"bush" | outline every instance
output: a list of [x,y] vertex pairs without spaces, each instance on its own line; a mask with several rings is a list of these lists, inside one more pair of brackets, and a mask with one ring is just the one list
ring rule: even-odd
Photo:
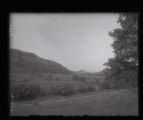
[[86,82],[86,78],[84,77],[80,77],[79,80],[85,82]]
[[116,89],[114,90],[119,89],[126,88],[128,86],[127,83],[121,81],[117,81],[113,80],[115,81],[110,81],[110,83],[108,82],[104,82],[101,84],[101,88],[104,89]]
[[12,92],[14,96],[14,100],[19,101],[26,100],[30,100],[41,97],[46,95],[47,94],[43,91],[44,90],[39,87],[41,86],[35,85],[26,86],[24,85],[18,85],[18,86],[12,89]]
[[73,75],[72,78],[73,82],[75,79],[75,81],[79,79],[80,78],[76,75]]
[[48,92],[49,95],[64,95],[64,96],[76,94],[79,92],[82,93],[93,91],[97,90],[96,89],[96,88],[90,85],[81,85],[77,86],[77,89],[76,87],[76,86],[75,86],[68,84],[64,84],[62,85],[58,85],[50,87],[50,88]]
[[81,77],[76,75],[74,75],[73,77],[72,75],[72,80],[75,81],[79,81],[86,82],[86,78],[82,76]]
[[74,87],[74,86],[67,84],[62,84],[64,85],[59,85],[50,87],[48,94],[51,95],[65,95],[63,96],[71,95],[76,93],[76,91]]
[[53,80],[54,79],[51,73],[48,77],[48,80]]
[[85,93],[83,92],[95,91],[95,88],[91,86],[87,85],[89,86],[85,85],[80,85],[81,86],[78,86],[77,90],[79,91],[77,92]]
[[22,80],[25,82],[30,81],[27,79]]
[[58,77],[54,80],[59,81],[60,81],[60,78]]
[[111,89],[111,84],[108,83],[110,82],[104,82],[100,84],[100,88],[103,89]]

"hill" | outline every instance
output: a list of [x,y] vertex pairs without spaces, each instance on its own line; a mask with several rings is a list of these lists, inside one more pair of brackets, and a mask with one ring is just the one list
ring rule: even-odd
[[71,71],[65,67],[58,63],[57,63],[54,61],[49,60],[41,58],[38,56],[32,53],[23,51],[22,50],[14,49],[10,49],[10,71],[16,73],[28,73],[33,72],[44,73],[42,72],[47,73],[65,73],[63,74],[68,73],[66,74],[71,73],[73,72]]

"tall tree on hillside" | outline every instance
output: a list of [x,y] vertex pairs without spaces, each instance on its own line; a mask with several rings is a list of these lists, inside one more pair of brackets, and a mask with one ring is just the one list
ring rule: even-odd
[[119,15],[118,23],[121,25],[121,28],[114,29],[112,32],[109,32],[109,35],[113,37],[114,41],[112,45],[112,46],[114,49],[115,56],[114,58],[110,58],[107,63],[103,64],[107,66],[105,70],[106,75],[106,79],[111,82],[112,80],[112,83],[120,83],[125,82],[129,84],[131,83],[133,85],[137,85],[138,77],[138,14],[136,13],[123,13]]

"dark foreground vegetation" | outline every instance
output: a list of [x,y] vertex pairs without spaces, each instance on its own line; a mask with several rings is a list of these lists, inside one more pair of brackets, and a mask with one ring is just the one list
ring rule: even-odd
[[137,94],[134,89],[124,89],[120,90],[107,90],[99,92],[94,92],[90,94],[83,94],[79,96],[65,97],[59,98],[55,100],[53,99],[52,98],[50,102],[49,99],[43,99],[21,102],[20,103],[16,102],[14,104],[14,108],[11,114],[13,116],[18,116],[37,115],[95,115],[93,116],[100,115],[104,116],[108,115],[113,116],[111,115],[125,116],[129,116],[138,115],[138,98]]
[[46,92],[37,85],[25,86],[27,85],[20,85],[16,86],[16,87],[12,89],[12,93],[13,93],[14,100],[19,101],[29,100],[34,99],[45,96],[46,94]]
[[12,89],[11,91],[13,94],[14,100],[17,101],[21,101],[30,100],[43,97],[45,96],[49,97],[50,96],[67,96],[76,94],[80,93],[84,93],[92,91],[96,91],[96,88],[94,86],[88,85],[81,85],[83,84],[76,86],[71,84],[65,83],[64,84],[58,85],[54,85],[50,86],[47,90],[41,88],[40,85],[19,85]]
[[[49,98],[51,96],[70,96],[75,94],[91,92],[95,92],[97,91],[97,87],[95,85],[87,84],[78,84],[78,86],[76,82],[73,84],[67,82],[67,83],[52,85],[46,89],[41,88],[40,85],[32,85],[34,84],[29,85],[25,85],[23,84],[15,86],[11,91],[13,95],[14,99],[14,101],[22,101],[35,99],[45,97]],[[137,86],[131,85],[127,83],[116,83],[116,85],[114,84],[109,84],[109,82],[103,82],[99,84],[98,85],[98,90],[102,91],[103,90],[125,89],[132,88],[137,88]]]

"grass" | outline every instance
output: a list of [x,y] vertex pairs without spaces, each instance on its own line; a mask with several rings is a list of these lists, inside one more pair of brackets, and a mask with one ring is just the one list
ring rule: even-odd
[[51,86],[49,90],[48,89],[48,94],[51,95],[64,95],[64,96],[76,94],[76,90],[74,86],[69,84],[61,84],[63,85],[59,85]]
[[[72,79],[74,78],[73,76],[75,75],[65,74],[46,74],[42,73],[44,74],[13,74],[11,77],[13,78],[11,79],[18,82],[11,82],[11,88],[13,89],[20,86],[25,86],[30,88],[32,89],[27,90],[23,90],[23,88],[22,87],[18,88],[20,89],[20,91],[16,93],[20,95],[18,96],[21,96],[21,99],[25,100],[25,98],[22,98],[22,96],[27,96],[26,93],[28,92],[23,92],[24,91],[29,91],[30,93],[31,94],[35,94],[35,98],[34,95],[33,96],[33,98],[36,99],[43,96],[37,95],[37,98],[35,93],[31,86],[38,86],[43,92],[45,92],[45,93],[47,97],[56,96],[68,96],[76,94],[84,93],[88,92],[95,91],[98,89],[104,90],[113,89],[109,87],[111,86],[110,85],[104,82],[100,82],[101,79],[102,81],[104,76],[100,76],[101,78],[94,76],[88,77],[90,76],[82,76],[84,75],[79,76],[78,75],[79,79]],[[39,94],[41,93],[38,93],[38,89],[37,91],[37,94]],[[83,82],[83,77],[85,78]],[[24,93],[21,94],[19,93],[22,92]],[[32,99],[30,98],[31,99],[27,99],[28,100]],[[138,90],[133,90],[136,91]],[[49,80],[50,79],[52,80]]]
[[135,93],[130,89],[131,90],[108,90],[96,93],[93,94],[96,96],[91,96],[84,98],[84,94],[82,98],[80,98],[76,99],[76,97],[72,96],[74,99],[70,99],[66,101],[55,102],[40,104],[39,105],[36,101],[34,105],[30,106],[25,106],[24,107],[25,103],[21,103],[19,104],[15,103],[15,108],[12,114],[12,115],[16,115],[23,116],[32,114],[35,115],[126,115],[124,116],[133,115],[138,115],[138,95]]
[[46,92],[37,85],[26,86],[24,85],[19,85],[11,89],[12,94],[13,94],[15,102],[16,101],[21,101],[34,99],[45,96],[46,94]]
[[18,82],[11,82],[11,88],[15,88],[15,87],[23,85],[29,87],[33,86],[33,85],[37,86],[37,85],[45,91],[43,92],[45,92],[50,95],[68,95],[88,92],[93,91],[94,91],[97,85],[96,78],[98,82],[99,80],[100,79],[95,77],[97,76],[90,76],[92,77],[87,76],[79,76],[79,78],[83,78],[83,77],[87,80],[82,81],[82,79],[76,80],[74,80],[72,79],[74,75],[66,74],[48,74],[44,73],[40,74],[31,74],[23,73],[20,73],[16,74],[12,74],[11,77],[12,80],[16,80]]
[[[10,75],[10,78],[13,80],[17,80],[22,82],[23,80],[27,80],[28,82],[28,80],[32,82],[41,81],[50,81],[49,76],[52,76],[53,80],[56,80],[58,78],[60,80],[64,81],[65,79],[65,81],[69,80],[67,81],[72,81],[73,76],[76,76],[73,74],[52,74],[42,73],[36,74],[32,73],[34,74],[22,73],[14,73]],[[85,77],[87,81],[92,81],[90,82],[94,81],[103,80],[104,78],[104,76],[100,76],[94,75],[96,76],[82,75],[78,75],[78,77]],[[74,79],[73,81],[75,81]]]
[[[37,83],[31,84],[23,84],[25,83],[21,84],[15,85],[16,86],[12,88],[12,93],[14,94],[15,100],[24,100],[22,101],[27,100],[35,99],[45,96],[49,97],[52,96],[69,96],[74,94],[83,93],[94,91],[96,91],[96,86],[92,85],[79,82],[78,83],[71,81],[73,82],[69,82],[61,83],[60,81],[60,84],[56,82],[55,82],[56,84],[53,83],[47,87],[45,83],[41,84],[35,84]],[[42,86],[45,85],[44,87]]]
[[[23,96],[27,96],[26,94],[33,94],[33,99],[36,99],[44,96],[37,95],[35,94],[40,94],[39,91],[43,91],[47,97],[56,96],[68,96],[76,94],[85,93],[95,91],[97,91],[97,89],[106,90],[111,89],[109,84],[108,84],[104,82],[100,82],[101,79],[102,81],[104,76],[100,76],[101,78],[94,76],[88,77],[90,76],[82,76],[84,75],[78,76],[78,79],[72,79],[74,78],[73,76],[75,75],[65,74],[46,74],[42,73],[44,74],[13,74],[12,80],[18,81],[20,82],[11,82],[11,88],[13,89],[17,87],[17,88],[21,90],[16,90],[19,95],[21,100],[24,100],[26,99],[21,97]],[[37,86],[37,93],[36,90],[32,89],[33,86]],[[18,87],[21,86],[26,86],[25,88],[23,87]],[[30,90],[24,90],[28,88]],[[26,100],[30,100],[31,98],[27,99]],[[28,91],[28,93],[26,92],[24,91]],[[20,93],[21,91],[22,93],[22,94]],[[84,80],[82,79],[85,78]],[[27,95],[29,96],[31,95]]]

